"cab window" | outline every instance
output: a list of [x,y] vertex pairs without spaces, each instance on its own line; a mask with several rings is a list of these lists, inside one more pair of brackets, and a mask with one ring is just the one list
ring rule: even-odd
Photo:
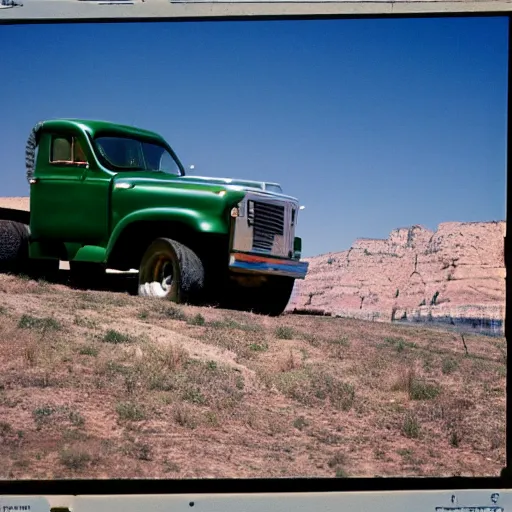
[[70,165],[77,164],[87,164],[87,159],[82,146],[76,137],[68,136],[52,136],[50,162],[56,164],[66,164]]

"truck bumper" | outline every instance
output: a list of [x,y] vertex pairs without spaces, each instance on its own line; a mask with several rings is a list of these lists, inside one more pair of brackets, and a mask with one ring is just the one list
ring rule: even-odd
[[281,259],[258,255],[242,253],[231,253],[229,264],[229,268],[234,272],[249,273],[254,274],[283,276],[298,279],[304,279],[307,274],[309,263],[291,259]]

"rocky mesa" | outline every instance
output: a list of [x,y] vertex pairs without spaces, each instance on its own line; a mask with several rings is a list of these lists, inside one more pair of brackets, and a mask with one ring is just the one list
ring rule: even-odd
[[311,264],[305,281],[297,281],[293,296],[287,308],[289,312],[307,312],[351,317],[379,321],[433,321],[448,322],[453,325],[466,324],[481,331],[486,330],[502,334],[505,309],[505,283],[504,240],[506,224],[503,220],[487,222],[448,222],[440,224],[435,232],[418,225],[393,230],[387,239],[357,239],[349,250],[305,259]]

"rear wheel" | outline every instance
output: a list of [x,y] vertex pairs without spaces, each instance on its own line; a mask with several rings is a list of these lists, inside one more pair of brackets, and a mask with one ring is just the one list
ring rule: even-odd
[[29,252],[28,254],[29,229],[27,225],[12,221],[0,220],[0,271],[5,272],[10,272],[19,273],[25,271],[27,267]]
[[29,246],[30,230],[28,225],[14,221],[0,220],[0,272],[11,272],[17,274],[24,274],[33,279],[45,279],[51,281],[56,279],[59,269],[59,260],[55,259],[38,259],[29,257]]
[[142,257],[139,272],[139,285],[138,292],[140,296],[164,298],[177,303],[197,303],[202,297],[204,288],[205,272],[202,262],[195,252],[188,247],[174,240],[165,238],[159,238],[150,245]]

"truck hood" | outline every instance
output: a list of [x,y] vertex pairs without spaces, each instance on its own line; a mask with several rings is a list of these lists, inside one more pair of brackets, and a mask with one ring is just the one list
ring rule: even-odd
[[116,184],[124,183],[128,182],[134,185],[153,185],[157,186],[168,185],[173,187],[182,186],[188,189],[193,188],[221,190],[223,189],[240,190],[257,192],[265,195],[289,199],[296,201],[296,198],[283,194],[279,184],[270,182],[229,178],[197,176],[174,176],[162,172],[138,171],[119,172],[115,177]]
[[188,182],[194,182],[208,184],[236,186],[253,190],[256,189],[265,191],[270,187],[280,187],[278,184],[274,183],[259,181],[230,178],[216,177],[194,176],[183,176],[179,179]]

